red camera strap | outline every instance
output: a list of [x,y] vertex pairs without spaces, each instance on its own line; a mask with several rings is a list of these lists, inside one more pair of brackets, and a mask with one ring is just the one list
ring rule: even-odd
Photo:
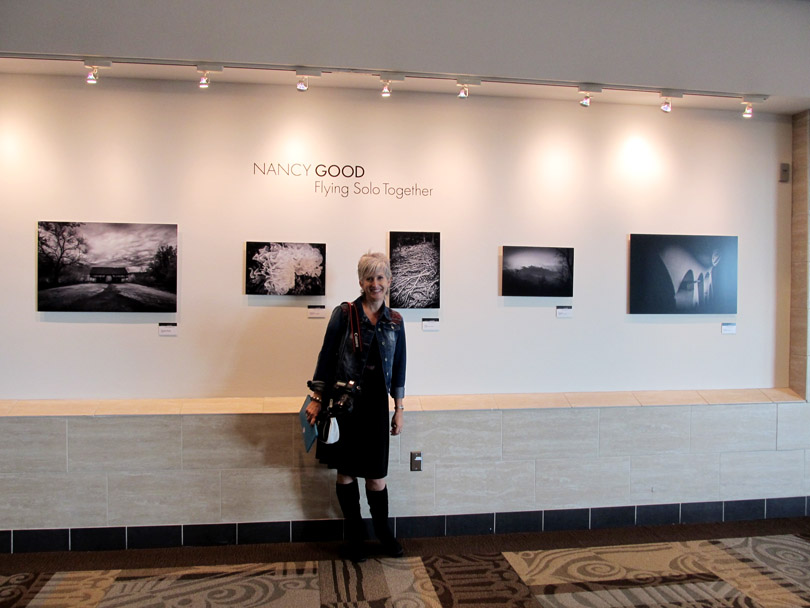
[[350,331],[352,339],[353,352],[362,352],[362,339],[360,335],[360,324],[359,313],[356,306],[351,302],[349,303],[350,323]]

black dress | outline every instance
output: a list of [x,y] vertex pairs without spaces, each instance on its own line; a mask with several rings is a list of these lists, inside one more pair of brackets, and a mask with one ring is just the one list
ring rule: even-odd
[[376,334],[369,347],[369,354],[360,385],[362,393],[355,398],[353,413],[339,418],[340,439],[336,444],[328,445],[318,442],[316,457],[331,468],[336,468],[340,474],[367,479],[381,479],[387,477],[389,457],[389,419],[388,398]]

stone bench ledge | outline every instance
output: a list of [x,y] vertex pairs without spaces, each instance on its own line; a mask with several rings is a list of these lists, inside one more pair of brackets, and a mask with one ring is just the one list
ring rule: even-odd
[[[790,388],[762,388],[756,389],[635,391],[502,394],[436,395],[410,396],[405,398],[406,410],[413,411],[493,410],[559,408],[697,405],[806,402]],[[95,416],[138,415],[177,415],[295,413],[299,412],[304,394],[293,397],[170,399],[81,400],[0,400],[0,416]]]

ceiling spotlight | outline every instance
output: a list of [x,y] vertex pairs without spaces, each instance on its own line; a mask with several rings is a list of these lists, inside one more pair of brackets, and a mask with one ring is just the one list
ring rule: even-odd
[[752,103],[747,103],[744,112],[742,113],[742,117],[745,118],[749,118],[749,119],[753,117],[753,107]]
[[216,64],[201,64],[196,66],[197,72],[202,74],[199,80],[198,88],[206,89],[210,86],[211,82],[210,72],[223,72],[224,68],[222,65]]
[[97,84],[100,76],[99,71],[100,68],[110,68],[112,64],[111,60],[107,60],[94,58],[95,59],[86,59],[84,62],[84,67],[88,70],[86,78],[86,84]]
[[298,81],[296,85],[297,90],[301,92],[306,92],[309,87],[309,77],[318,77],[322,76],[322,71],[319,69],[301,67],[296,69],[296,76],[298,77]]
[[661,104],[660,107],[661,111],[665,112],[666,113],[670,113],[672,110],[672,103],[670,98],[665,98]]
[[460,99],[467,99],[470,94],[470,86],[481,86],[481,79],[476,77],[464,76],[460,76],[455,79],[458,87],[460,88],[457,96]]
[[583,98],[579,102],[582,107],[590,107],[591,103],[591,93],[598,93],[602,92],[602,86],[597,84],[583,84],[579,86],[579,92],[585,94]]
[[383,81],[383,86],[381,92],[381,96],[384,98],[389,98],[391,95],[391,83],[388,79]]

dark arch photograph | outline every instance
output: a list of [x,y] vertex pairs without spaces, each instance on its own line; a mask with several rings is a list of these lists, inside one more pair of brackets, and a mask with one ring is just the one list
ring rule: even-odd
[[733,236],[668,235],[630,234],[629,273],[629,314],[737,314],[738,238]]

